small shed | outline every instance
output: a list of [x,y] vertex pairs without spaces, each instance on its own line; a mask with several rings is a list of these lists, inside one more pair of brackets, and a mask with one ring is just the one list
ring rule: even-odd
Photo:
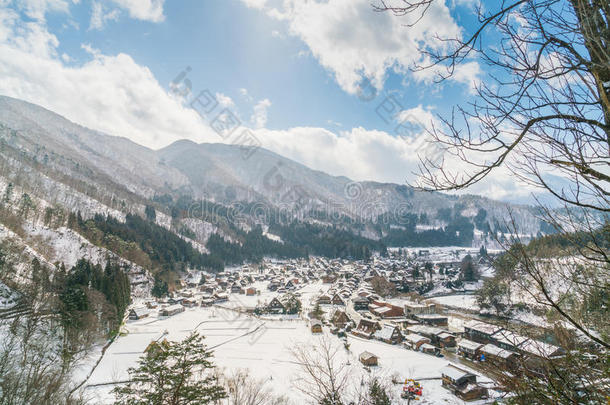
[[375,355],[369,352],[365,351],[360,354],[359,359],[362,364],[366,366],[377,366],[378,364],[378,357]]
[[322,323],[320,320],[316,319],[312,319],[310,322],[310,326],[311,332],[316,334],[318,333],[322,333]]

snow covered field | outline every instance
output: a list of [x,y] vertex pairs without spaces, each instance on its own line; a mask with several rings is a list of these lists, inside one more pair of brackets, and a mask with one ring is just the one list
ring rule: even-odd
[[[208,347],[214,350],[216,365],[227,370],[249,368],[256,377],[266,380],[275,393],[287,395],[296,404],[304,403],[304,398],[294,387],[293,381],[300,371],[299,365],[294,362],[290,349],[298,344],[316,344],[320,336],[312,335],[305,319],[261,320],[226,309],[196,307],[166,319],[153,317],[127,323],[125,328],[128,333],[119,337],[109,348],[86,384],[85,395],[95,403],[105,404],[113,402],[112,385],[94,385],[126,380],[128,367],[135,365],[149,343],[156,339],[181,340],[193,331],[197,331],[205,336]],[[342,361],[349,362],[354,384],[359,385],[362,380],[371,377],[358,361],[359,354],[366,350],[379,356],[379,367],[373,369],[370,374],[388,380],[396,374],[402,381],[406,378],[440,378],[440,369],[449,362],[444,359],[375,341],[369,341],[349,336],[350,352],[341,347]],[[462,404],[463,402],[441,387],[441,381],[437,380],[423,381],[424,393],[421,404]],[[306,301],[318,292],[322,285],[315,283],[302,288],[301,292]],[[342,347],[344,343],[325,329],[325,333],[333,342]],[[396,394],[400,392],[402,385],[395,385]],[[484,377],[479,377],[480,382],[490,381]],[[237,296],[241,300],[247,297]]]
[[439,304],[451,307],[460,308],[471,310],[479,310],[479,307],[476,301],[476,295],[451,295],[447,296],[434,297],[430,300]]

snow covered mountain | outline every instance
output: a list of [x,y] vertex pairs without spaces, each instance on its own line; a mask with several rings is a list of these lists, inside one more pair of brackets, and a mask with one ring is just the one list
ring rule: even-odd
[[246,224],[260,222],[260,211],[282,210],[292,217],[319,223],[329,223],[338,218],[349,218],[358,223],[358,234],[378,240],[385,231],[374,224],[383,213],[391,217],[389,225],[401,227],[399,219],[408,214],[417,219],[418,230],[445,227],[453,214],[463,216],[474,222],[477,228],[499,229],[511,210],[522,234],[531,235],[541,231],[540,223],[532,207],[509,204],[471,195],[457,196],[417,191],[405,185],[371,182],[355,182],[345,177],[331,176],[261,148],[246,159],[240,146],[220,144],[196,144],[186,140],[176,142],[158,151],[144,147],[124,138],[109,135],[85,128],[41,107],[16,99],[0,96],[0,192],[15,214],[23,215],[24,195],[33,203],[24,218],[30,226],[53,226],[44,220],[50,210],[60,208],[68,212],[80,212],[85,219],[99,213],[123,220],[126,214],[133,213],[143,216],[147,205],[152,205],[157,209],[156,222],[193,243],[199,250],[204,251],[207,238],[216,231],[229,240],[234,236],[228,229],[208,218],[176,214],[164,199],[193,201],[204,200],[225,206],[250,203]]

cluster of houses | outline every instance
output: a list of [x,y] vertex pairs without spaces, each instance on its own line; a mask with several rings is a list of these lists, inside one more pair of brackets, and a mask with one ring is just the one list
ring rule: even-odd
[[535,366],[538,360],[560,356],[564,354],[564,350],[554,345],[526,337],[493,324],[473,320],[464,324],[464,338],[458,343],[457,350],[458,354],[469,359],[486,362],[506,368],[516,370],[519,366],[521,361],[527,362],[529,366]]

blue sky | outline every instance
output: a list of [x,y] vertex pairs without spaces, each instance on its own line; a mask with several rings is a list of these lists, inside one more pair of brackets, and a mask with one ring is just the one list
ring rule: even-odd
[[[432,70],[414,74],[408,68],[423,59],[417,48],[442,46],[434,36],[449,37],[467,34],[473,23],[473,0],[438,1],[414,29],[406,27],[408,20],[373,11],[369,0],[203,0],[0,0],[0,93],[38,103],[78,123],[155,148],[163,147],[178,139],[188,138],[198,142],[231,142],[210,131],[210,117],[202,117],[189,108],[188,100],[207,89],[238,117],[242,127],[251,129],[263,146],[316,169],[361,180],[402,182],[414,180],[419,154],[432,154],[424,128],[438,123],[435,113],[448,114],[456,103],[472,99],[474,84],[485,77],[484,67],[476,61],[469,61],[449,80],[437,85]],[[470,191],[502,199],[519,198],[530,193],[506,172]],[[186,66],[192,68],[187,77],[193,85],[189,98],[178,98],[170,90],[170,83]],[[363,81],[376,90],[376,97],[366,101],[357,94]],[[400,122],[408,124],[397,131]]]
[[[267,128],[284,129],[299,126],[314,126],[332,129],[361,126],[368,129],[393,130],[394,126],[388,124],[374,112],[379,103],[364,101],[342,89],[333,78],[333,73],[321,66],[308,47],[301,39],[290,34],[286,24],[248,6],[239,0],[215,1],[182,0],[165,2],[164,21],[157,23],[124,18],[109,22],[101,29],[88,29],[91,17],[91,3],[86,1],[72,6],[70,16],[79,26],[66,25],[66,15],[62,13],[50,13],[47,23],[60,42],[58,51],[74,58],[74,64],[86,62],[90,56],[81,46],[84,42],[106,55],[121,53],[128,54],[139,64],[149,68],[165,88],[187,65],[193,69],[190,75],[194,87],[223,93],[235,101],[236,109],[245,113],[252,109],[254,100],[269,99],[273,104],[268,110]],[[408,75],[393,73],[390,69],[382,91],[394,93],[406,109],[421,105],[434,106],[435,112],[446,112],[456,98],[467,94],[466,85],[452,83],[421,86],[409,79]],[[252,101],[241,96],[239,89],[247,89]]]

